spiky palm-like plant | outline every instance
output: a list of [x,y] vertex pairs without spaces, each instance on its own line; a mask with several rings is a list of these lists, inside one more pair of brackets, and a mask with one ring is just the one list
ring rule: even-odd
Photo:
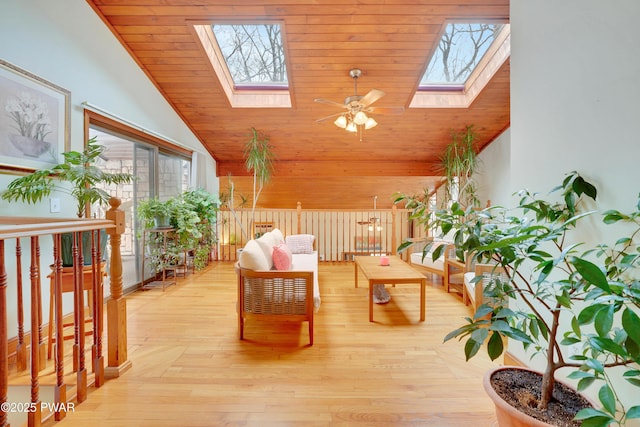
[[[105,148],[97,143],[97,137],[89,139],[85,148],[82,152],[75,151],[63,152],[64,162],[54,166],[50,169],[40,169],[30,174],[13,180],[2,194],[2,199],[9,201],[19,201],[34,204],[49,196],[54,190],[70,194],[76,199],[76,213],[79,218],[85,217],[88,209],[88,205],[95,203],[106,204],[111,196],[98,185],[124,184],[132,182],[133,175],[126,173],[113,173],[105,172],[95,165],[96,161]],[[64,183],[71,183],[70,187]]]

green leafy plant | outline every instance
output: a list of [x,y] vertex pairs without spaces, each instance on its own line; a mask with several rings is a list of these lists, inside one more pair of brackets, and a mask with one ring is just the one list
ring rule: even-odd
[[111,196],[100,186],[104,185],[132,183],[133,175],[126,173],[109,173],[102,170],[95,164],[105,148],[97,143],[97,137],[90,139],[82,152],[75,151],[63,152],[64,162],[49,169],[42,169],[16,179],[9,184],[7,190],[2,193],[2,199],[9,201],[20,201],[34,204],[51,195],[54,190],[70,194],[76,199],[77,207],[76,213],[79,218],[84,217],[89,205],[93,203],[106,204]]
[[440,158],[442,169],[442,173],[446,180],[445,191],[445,196],[443,199],[443,206],[452,202],[457,202],[463,209],[469,206],[479,206],[479,201],[477,197],[476,183],[473,177],[477,170],[479,163],[477,156],[477,149],[475,142],[477,138],[473,125],[467,125],[463,131],[457,132],[452,132],[452,141],[446,146],[444,154]]
[[143,228],[156,228],[170,225],[171,211],[171,205],[166,201],[162,201],[157,198],[139,200],[136,211],[138,218],[141,220]]
[[214,229],[217,218],[217,213],[220,207],[220,201],[217,196],[208,192],[203,189],[196,189],[184,192],[182,198],[185,203],[189,204],[200,219],[200,221],[197,226],[201,236],[193,253],[194,257],[194,265],[197,270],[204,268],[208,261],[213,246],[217,241],[216,235]]
[[576,228],[597,212],[586,210],[583,206],[596,200],[597,189],[574,171],[553,192],[562,194],[558,201],[550,201],[527,191],[519,192],[519,204],[513,209],[494,207],[478,210],[455,203],[450,208],[438,210],[430,221],[444,234],[453,233],[456,249],[466,256],[504,268],[508,280],[501,280],[498,274],[484,290],[485,302],[465,324],[446,335],[445,341],[457,338],[466,340],[464,352],[468,361],[485,345],[491,359],[497,359],[505,350],[503,343],[507,338],[521,342],[532,356],[542,355],[546,361],[538,407],[544,410],[550,401],[557,371],[562,368],[574,368],[569,377],[578,380],[578,390],[583,391],[592,384],[600,383],[598,398],[602,407],[584,409],[575,416],[587,426],[623,425],[627,420],[640,417],[640,404],[626,409],[615,390],[614,371],[622,369],[623,379],[640,388],[640,320],[637,311],[640,306],[640,283],[637,279],[640,253],[637,237],[640,232],[640,202],[635,212],[627,214],[612,210],[603,213],[604,224],[627,224],[630,233],[611,245],[601,244],[590,248],[575,239]]
[[[265,184],[270,181],[274,168],[273,162],[275,158],[275,154],[272,147],[269,143],[269,137],[263,133],[252,127],[250,138],[245,144],[243,153],[245,161],[245,166],[247,170],[253,174],[253,189],[250,219],[252,224],[255,214],[255,209],[259,198]],[[229,194],[225,196],[226,204],[241,229],[244,239],[248,241],[248,234],[236,213],[234,203],[234,185],[230,177],[229,179]]]
[[194,264],[197,269],[203,268],[208,260],[212,245],[216,243],[214,227],[220,202],[216,196],[202,189],[185,191],[182,195],[162,201],[156,198],[139,201],[137,210],[138,216],[144,228],[157,228],[156,217],[163,216],[167,218],[167,226],[175,229],[168,235],[166,249],[159,236],[151,234],[149,240],[149,254],[151,258],[151,267],[156,271],[185,262],[186,253],[190,252],[194,257]]
[[182,197],[185,202],[191,205],[193,209],[201,220],[209,222],[211,224],[215,223],[220,205],[220,200],[214,194],[210,193],[203,189],[187,190],[183,193]]

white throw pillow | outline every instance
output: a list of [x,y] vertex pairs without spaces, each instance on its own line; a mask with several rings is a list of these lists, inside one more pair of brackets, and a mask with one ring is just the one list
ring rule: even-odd
[[291,249],[292,254],[309,254],[313,253],[313,244],[316,236],[309,234],[297,234],[295,235],[291,235],[286,237],[285,241],[286,245]]
[[285,241],[283,233],[278,228],[274,228],[271,232],[276,241],[276,245],[282,244],[286,242]]
[[257,242],[264,253],[265,257],[267,260],[269,266],[268,270],[273,268],[273,258],[272,260],[273,247],[277,245],[275,236],[270,232],[267,233],[263,234],[260,238],[256,239],[256,243]]
[[239,266],[243,268],[254,270],[270,270],[271,268],[263,250],[259,244],[254,240],[249,240],[246,244],[241,252],[239,259]]

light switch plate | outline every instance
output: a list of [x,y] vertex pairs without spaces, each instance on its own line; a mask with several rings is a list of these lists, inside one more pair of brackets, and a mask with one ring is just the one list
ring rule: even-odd
[[50,201],[50,212],[53,213],[59,213],[61,210],[60,203],[60,199],[58,198],[51,198]]

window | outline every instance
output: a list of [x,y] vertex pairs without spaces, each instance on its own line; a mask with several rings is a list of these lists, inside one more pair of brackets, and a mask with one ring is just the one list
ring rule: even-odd
[[259,24],[223,25],[215,24],[211,26],[227,67],[237,90],[246,87],[278,87],[287,88],[287,77],[281,26],[277,24]]
[[289,90],[284,41],[284,26],[278,23],[231,24],[194,25],[195,31],[232,107],[239,108],[291,108],[292,104]]
[[[125,213],[125,231],[122,236],[121,247],[123,266],[123,282],[125,287],[129,287],[141,281],[140,261],[141,246],[140,237],[142,232],[138,228],[136,208],[139,200],[157,197],[164,200],[180,194],[188,189],[190,174],[190,152],[179,147],[172,147],[167,141],[156,141],[153,137],[146,138],[143,133],[89,111],[85,110],[89,118],[89,137],[96,137],[98,142],[106,148],[101,157],[97,167],[114,172],[127,172],[133,174],[136,178],[132,184],[103,189],[121,200],[121,208]],[[104,219],[106,207],[98,207],[94,206],[91,214]]]
[[426,70],[419,84],[418,90],[410,104],[409,108],[465,108],[469,106],[501,66],[506,62],[510,55],[510,24],[483,23],[463,23],[458,22],[447,24],[445,28],[440,42],[433,53]]
[[432,56],[426,71],[419,86],[449,86],[453,88],[458,88],[464,85],[493,42],[503,26],[499,24],[471,23],[449,23],[446,27],[440,42]]

